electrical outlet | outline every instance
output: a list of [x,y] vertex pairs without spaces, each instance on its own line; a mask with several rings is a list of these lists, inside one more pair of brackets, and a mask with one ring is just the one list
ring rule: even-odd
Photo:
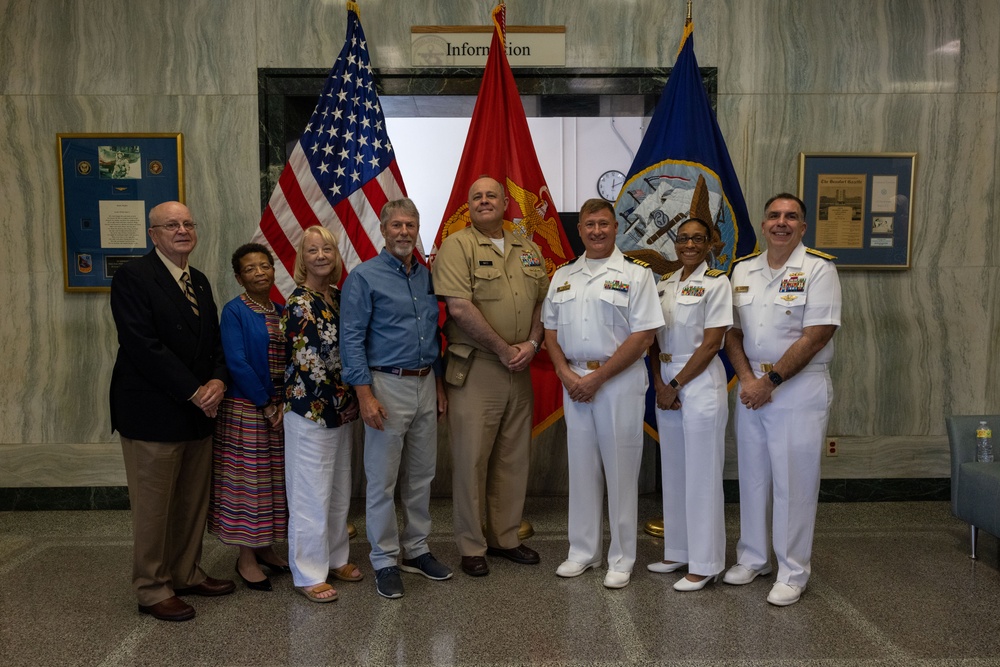
[[836,440],[829,440],[827,443],[826,456],[830,457],[834,457],[838,456],[838,446]]

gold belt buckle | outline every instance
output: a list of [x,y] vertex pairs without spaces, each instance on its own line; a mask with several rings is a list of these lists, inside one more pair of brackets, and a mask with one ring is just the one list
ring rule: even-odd
[[668,353],[662,353],[662,351],[659,355],[659,361],[668,363],[672,361],[672,354]]
[[761,363],[760,365],[762,372],[768,373],[772,371],[773,369],[773,364],[769,363]]
[[587,361],[586,366],[587,370],[596,370],[601,366],[601,362],[597,361]]

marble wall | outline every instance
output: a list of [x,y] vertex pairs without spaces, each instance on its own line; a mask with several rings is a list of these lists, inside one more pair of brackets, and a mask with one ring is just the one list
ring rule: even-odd
[[[991,224],[998,207],[1000,51],[1000,3],[992,0],[698,0],[695,4],[696,51],[701,65],[718,67],[718,117],[755,218],[770,193],[796,189],[798,152],[918,152],[912,267],[904,272],[843,272],[844,312],[833,373],[837,394],[830,425],[841,455],[824,461],[824,477],[832,479],[948,477],[944,415],[998,411],[997,343],[998,229]],[[178,4],[148,0],[39,0],[0,2],[0,141],[6,155],[0,161],[0,274],[12,300],[0,325],[3,382],[0,398],[0,488],[122,485],[124,478],[116,436],[110,430],[105,395],[117,345],[106,294],[64,293],[56,134],[75,132],[183,132],[187,200],[201,225],[200,244],[192,260],[214,280],[220,303],[236,294],[226,254],[250,235],[259,218],[258,145],[256,69],[260,67],[329,67],[342,45],[346,13],[340,0],[195,0]],[[509,23],[566,25],[568,67],[647,67],[672,65],[685,13],[684,0],[508,0]],[[408,68],[409,25],[486,23],[494,0],[361,0],[362,18],[376,68]],[[536,444],[534,492],[559,491],[565,478],[562,430],[555,428]],[[727,479],[735,478],[735,459],[729,456]]]

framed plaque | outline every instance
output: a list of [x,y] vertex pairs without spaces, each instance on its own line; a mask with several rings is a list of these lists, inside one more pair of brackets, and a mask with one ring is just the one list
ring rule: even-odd
[[184,201],[183,158],[182,134],[178,133],[158,134],[57,134],[63,237],[64,286],[66,291],[109,291],[114,272],[125,262],[149,252],[153,247],[147,232],[148,211],[164,201]]
[[916,153],[801,153],[799,163],[799,196],[807,206],[807,227],[803,240],[806,246],[834,255],[838,268],[881,269],[909,269]]

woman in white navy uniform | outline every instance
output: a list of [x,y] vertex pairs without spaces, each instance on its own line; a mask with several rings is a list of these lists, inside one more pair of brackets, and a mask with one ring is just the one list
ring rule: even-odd
[[731,286],[723,271],[709,269],[706,260],[714,237],[709,223],[693,217],[679,226],[674,248],[683,268],[664,277],[657,287],[666,325],[657,332],[651,356],[657,408],[656,413],[661,452],[664,524],[664,560],[647,565],[651,572],[666,573],[687,567],[687,574],[673,585],[676,591],[696,591],[718,578],[725,565],[725,538],[723,486],[724,442],[728,413],[726,372],[718,353],[733,322]]

